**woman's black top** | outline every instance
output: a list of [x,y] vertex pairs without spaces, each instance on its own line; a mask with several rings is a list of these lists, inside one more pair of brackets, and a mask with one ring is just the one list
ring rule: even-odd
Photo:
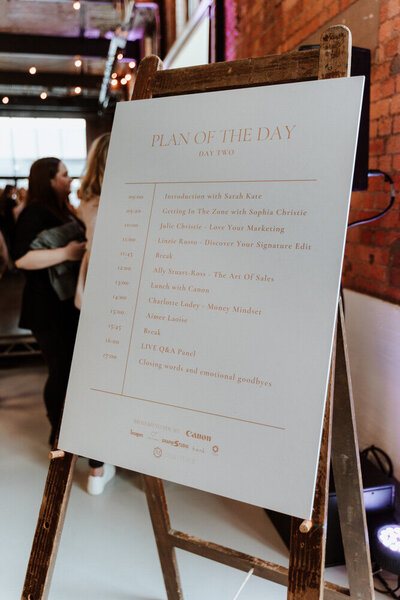
[[[60,301],[50,282],[47,268],[34,270],[24,270],[26,282],[23,294],[21,314],[19,327],[34,330],[46,330],[54,328],[58,330],[67,327],[76,327],[79,312],[75,307],[72,299]],[[30,245],[41,231],[62,225],[63,221],[44,206],[38,203],[32,203],[25,208],[20,215],[16,224],[13,255],[16,260],[26,254],[30,249]]]

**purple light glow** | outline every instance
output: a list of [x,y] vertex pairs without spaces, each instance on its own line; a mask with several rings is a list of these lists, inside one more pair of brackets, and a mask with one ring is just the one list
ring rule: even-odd
[[100,37],[100,31],[99,29],[95,29],[91,28],[93,29],[86,29],[84,35],[85,38],[94,39],[96,39]]
[[389,549],[394,552],[400,553],[400,526],[392,524],[393,525],[387,525],[379,529],[377,537],[382,544]]

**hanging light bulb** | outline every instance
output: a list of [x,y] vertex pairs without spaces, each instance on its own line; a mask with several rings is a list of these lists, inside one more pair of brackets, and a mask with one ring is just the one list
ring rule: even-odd
[[118,52],[117,58],[119,61],[123,59],[123,54],[121,51],[119,54]]
[[82,60],[80,59],[76,59],[74,62],[75,67],[79,68],[79,66],[80,68],[82,64]]
[[111,78],[113,79],[117,78],[117,74],[118,73],[114,72],[111,74]]
[[111,85],[115,87],[118,83],[117,79],[112,79],[111,81]]
[[133,78],[132,77],[129,73],[124,76],[127,81],[129,81]]
[[127,83],[127,82],[126,78],[121,78],[120,82],[122,85],[126,85]]
[[136,66],[136,62],[134,61],[130,61],[129,63],[129,67],[132,69],[134,69]]
[[9,98],[6,96],[5,95],[2,99],[2,103],[4,104],[8,104],[9,102]]
[[80,86],[76,86],[74,89],[75,94],[77,94],[77,95],[81,93],[82,91],[81,87]]
[[44,100],[47,98],[47,93],[43,91],[40,95],[40,97],[43,101]]
[[36,74],[37,70],[35,66],[31,66],[29,69],[29,73],[32,75]]
[[76,10],[80,10],[81,6],[80,2],[79,1],[75,1],[73,4],[73,8]]

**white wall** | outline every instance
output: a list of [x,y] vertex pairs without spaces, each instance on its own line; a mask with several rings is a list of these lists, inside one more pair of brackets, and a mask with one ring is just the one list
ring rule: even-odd
[[207,64],[209,61],[209,18],[205,18],[201,21],[200,21],[189,37],[183,42],[179,50],[168,65],[168,68],[177,68]]
[[198,4],[197,9],[186,24],[184,29],[176,40],[163,61],[163,68],[178,68],[199,65],[203,65],[209,63],[209,39],[210,25],[209,10],[214,0],[202,0]]
[[356,292],[345,290],[345,315],[357,426],[360,450],[373,444],[381,448],[388,453],[394,464],[396,478],[400,480],[400,307],[390,303]]

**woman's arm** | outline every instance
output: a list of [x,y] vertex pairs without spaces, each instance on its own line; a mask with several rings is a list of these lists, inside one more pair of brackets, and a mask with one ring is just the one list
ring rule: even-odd
[[86,281],[90,251],[86,250],[85,254],[82,260],[80,267],[76,289],[74,302],[76,307],[81,311],[84,290]]
[[20,269],[29,270],[37,270],[42,269],[56,265],[68,260],[77,261],[81,259],[85,250],[86,242],[71,241],[70,243],[63,247],[51,249],[30,250],[24,255],[15,261],[15,266]]

